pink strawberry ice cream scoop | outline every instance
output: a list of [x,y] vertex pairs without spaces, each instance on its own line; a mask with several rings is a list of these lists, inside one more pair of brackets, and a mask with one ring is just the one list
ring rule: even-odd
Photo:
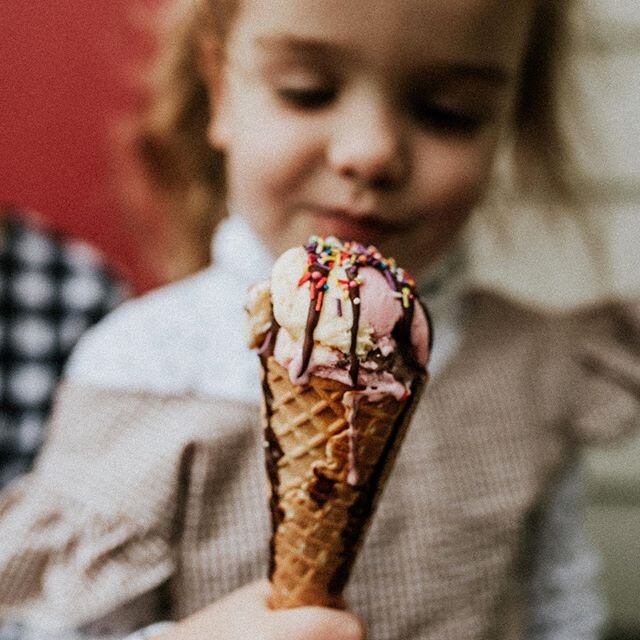
[[304,385],[312,375],[338,380],[374,401],[390,394],[399,400],[406,398],[416,375],[424,375],[430,352],[432,333],[428,315],[417,295],[415,281],[390,258],[384,258],[375,247],[353,242],[341,242],[333,237],[323,238],[312,236],[304,247],[293,248],[282,254],[274,266],[270,282],[257,286],[250,292],[249,307],[251,322],[252,345],[270,354],[287,369],[292,382]]

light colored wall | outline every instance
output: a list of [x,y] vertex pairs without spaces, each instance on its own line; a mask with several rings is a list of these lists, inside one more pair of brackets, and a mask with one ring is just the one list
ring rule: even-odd
[[560,308],[575,305],[616,294],[640,294],[640,2],[636,0],[582,0],[573,20],[575,26],[567,78],[563,85],[563,119],[578,162],[580,191],[587,204],[585,215],[589,227],[602,241],[603,254],[597,263],[579,227],[566,220],[551,228],[542,222],[540,212],[544,204],[520,206],[513,213],[514,225],[512,237],[505,241],[481,215],[472,227],[471,242],[476,278],[529,300]]
[[[582,0],[575,22],[584,27],[572,44],[569,76],[564,88],[564,121],[579,162],[580,195],[586,200],[586,226],[602,240],[603,256],[597,262],[578,226],[566,219],[551,228],[543,222],[543,204],[522,205],[511,211],[512,231],[505,240],[488,217],[479,217],[469,231],[474,273],[478,282],[488,283],[520,298],[547,306],[562,309],[621,294],[640,296],[640,0]],[[588,451],[583,460],[588,499],[586,518],[587,531],[602,553],[602,578],[612,626],[636,637],[640,629],[640,548],[639,544],[640,510],[640,433],[608,449]]]

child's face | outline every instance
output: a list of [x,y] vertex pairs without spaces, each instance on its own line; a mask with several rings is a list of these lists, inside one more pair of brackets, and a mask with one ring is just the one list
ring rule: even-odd
[[215,105],[209,133],[211,142],[226,153],[229,208],[244,212],[275,254],[315,233],[372,243],[416,273],[450,243],[485,189],[498,137],[508,123],[531,19],[532,0],[509,3],[494,0],[244,0],[226,44],[226,64],[218,75],[211,69],[210,80]]

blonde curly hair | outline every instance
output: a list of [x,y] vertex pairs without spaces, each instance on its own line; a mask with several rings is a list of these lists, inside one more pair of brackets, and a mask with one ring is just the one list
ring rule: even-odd
[[[202,74],[200,61],[203,38],[222,47],[237,11],[239,0],[172,0],[169,9],[155,25],[159,55],[154,62],[149,79],[147,107],[136,122],[133,149],[143,169],[144,179],[168,218],[172,231],[171,261],[165,279],[174,279],[194,271],[208,262],[211,236],[217,224],[225,215],[224,157],[208,145],[207,130],[211,108],[215,108],[215,96],[210,96]],[[569,0],[536,0],[536,7],[516,105],[514,145],[517,173],[524,188],[542,184],[563,199],[570,199],[571,187],[557,113],[557,85],[558,71],[566,46]]]

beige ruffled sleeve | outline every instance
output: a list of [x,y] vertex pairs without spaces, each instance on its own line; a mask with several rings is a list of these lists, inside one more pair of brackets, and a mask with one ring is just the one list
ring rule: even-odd
[[573,435],[581,442],[590,444],[610,441],[636,429],[640,428],[640,302],[636,301],[627,304],[615,303],[582,314],[571,323],[572,341],[571,360],[573,384],[569,396],[569,403]]
[[188,397],[164,397],[84,388],[67,384],[61,389],[50,431],[50,436],[35,471],[9,488],[0,499],[0,621],[20,620],[26,624],[53,630],[78,627],[95,620],[161,585],[173,574],[175,560],[171,549],[180,525],[177,510],[182,493],[188,490],[191,467],[197,462],[199,443],[219,439],[221,448],[234,430],[223,425],[255,417],[255,407],[246,413],[230,404],[226,407]]

